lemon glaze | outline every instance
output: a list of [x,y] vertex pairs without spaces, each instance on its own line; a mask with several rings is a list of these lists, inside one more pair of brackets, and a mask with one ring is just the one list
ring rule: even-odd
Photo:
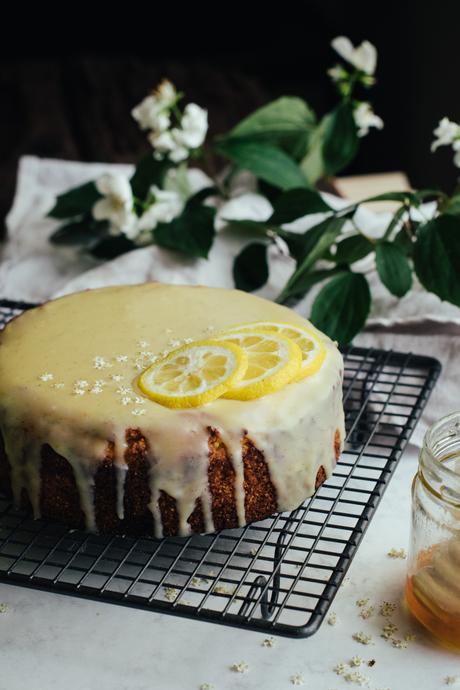
[[[206,532],[214,531],[208,482],[208,427],[216,428],[227,448],[235,471],[235,500],[240,527],[246,524],[243,481],[242,438],[245,433],[264,455],[277,494],[278,511],[293,510],[314,493],[316,475],[321,464],[329,478],[335,465],[334,440],[336,429],[344,439],[342,396],[343,359],[335,345],[299,315],[285,307],[236,290],[148,283],[139,285],[102,288],[69,295],[47,303],[14,319],[0,335],[0,427],[11,468],[11,482],[16,503],[25,488],[37,519],[40,515],[40,470],[42,445],[47,444],[72,465],[88,530],[96,531],[93,494],[95,474],[110,441],[114,444],[114,463],[117,475],[117,515],[123,519],[124,497],[126,429],[139,428],[149,445],[151,506],[157,538],[163,536],[158,500],[162,490],[175,499],[179,518],[179,535],[190,534],[188,520],[199,497],[202,503]],[[212,338],[213,333],[252,321],[278,321],[312,329],[323,341],[326,352],[320,371],[273,393],[252,401],[220,399],[194,409],[170,409],[148,399],[137,386],[138,377],[158,355],[191,340]]]

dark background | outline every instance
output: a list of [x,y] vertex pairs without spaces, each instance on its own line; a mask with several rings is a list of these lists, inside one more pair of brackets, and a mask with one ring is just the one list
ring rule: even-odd
[[453,188],[458,172],[453,166],[451,150],[442,149],[434,155],[429,152],[433,129],[443,114],[460,122],[459,55],[460,2],[423,2],[375,3],[325,1],[269,4],[252,3],[188,7],[187,11],[179,4],[162,5],[161,13],[156,5],[112,5],[95,12],[96,5],[65,5],[48,19],[40,12],[36,18],[27,10],[26,29],[19,19],[3,24],[5,39],[0,45],[0,218],[4,217],[12,201],[18,157],[24,153],[81,160],[134,161],[146,148],[146,139],[128,113],[161,78],[169,77],[188,98],[209,109],[211,133],[225,132],[250,111],[280,95],[302,95],[320,115],[337,101],[326,71],[337,59],[329,45],[332,38],[344,33],[356,44],[367,38],[379,48],[378,83],[368,96],[385,123],[383,132],[372,132],[364,141],[358,157],[346,172],[351,174],[405,170],[414,186],[440,186],[448,191]]

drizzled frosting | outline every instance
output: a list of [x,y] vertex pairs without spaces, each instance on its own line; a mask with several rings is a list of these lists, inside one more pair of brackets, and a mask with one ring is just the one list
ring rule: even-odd
[[185,410],[168,409],[146,398],[136,384],[137,377],[158,355],[186,341],[212,337],[213,332],[253,321],[276,321],[314,328],[289,309],[239,291],[198,287],[153,284],[113,287],[73,294],[45,304],[14,319],[0,335],[0,427],[11,468],[11,481],[16,501],[24,488],[28,493],[36,517],[40,516],[40,470],[42,445],[46,444],[70,462],[74,473],[88,530],[96,530],[93,494],[95,473],[106,452],[108,442],[113,443],[117,491],[117,515],[122,520],[124,512],[126,429],[139,428],[149,445],[151,506],[157,536],[163,535],[158,500],[162,490],[175,499],[179,517],[179,534],[186,535],[191,530],[187,521],[200,497],[207,531],[214,531],[208,482],[208,427],[216,428],[227,448],[235,471],[235,498],[239,525],[246,524],[244,503],[242,441],[245,431],[264,456],[276,491],[279,510],[292,510],[314,492],[317,469],[322,465],[329,477],[335,464],[334,441],[336,429],[344,438],[341,382],[343,361],[335,345],[321,333],[327,353],[321,368],[316,374],[259,399],[247,402],[220,399],[201,407]]

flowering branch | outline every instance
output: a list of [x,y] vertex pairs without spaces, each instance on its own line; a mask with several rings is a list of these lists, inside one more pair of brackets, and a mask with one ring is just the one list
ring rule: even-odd
[[[287,304],[304,296],[317,283],[323,284],[312,306],[311,320],[340,343],[349,342],[366,323],[372,297],[365,271],[359,269],[359,260],[374,255],[375,270],[388,291],[400,299],[410,291],[414,272],[424,288],[460,307],[460,190],[451,197],[437,190],[390,193],[364,201],[392,200],[400,204],[380,238],[368,238],[360,227],[356,213],[361,202],[336,212],[313,187],[319,179],[336,174],[348,165],[358,151],[360,140],[373,129],[382,129],[383,122],[363,95],[376,84],[377,50],[367,40],[356,47],[344,36],[332,40],[332,47],[342,60],[328,71],[340,98],[336,107],[319,119],[302,98],[282,97],[250,114],[228,133],[205,143],[208,127],[208,112],[193,102],[182,106],[183,96],[167,79],[132,110],[132,116],[147,136],[151,149],[138,163],[131,178],[111,172],[59,196],[49,216],[66,221],[50,238],[55,244],[80,245],[99,258],[110,258],[141,246],[156,244],[191,256],[207,258],[216,232],[216,210],[234,196],[234,181],[243,170],[266,195],[265,203],[274,209],[267,221],[226,220],[228,231],[244,229],[253,239],[234,260],[233,274],[236,287],[250,291],[260,289],[269,278],[268,249],[291,258],[293,271],[277,300]],[[455,166],[460,167],[460,125],[444,118],[434,132],[433,152],[440,146],[452,146]],[[204,163],[213,155],[226,158],[230,164],[213,179],[189,165],[191,160]],[[322,220],[304,233],[293,232],[288,225],[302,217],[321,212]],[[423,202],[433,198],[436,207],[429,217],[422,217]]]

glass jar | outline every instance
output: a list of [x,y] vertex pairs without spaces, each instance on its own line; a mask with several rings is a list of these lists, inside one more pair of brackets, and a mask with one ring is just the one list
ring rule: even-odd
[[426,432],[419,459],[419,467],[412,486],[412,528],[406,587],[406,598],[409,608],[416,618],[439,639],[460,651],[460,411],[439,420]]

